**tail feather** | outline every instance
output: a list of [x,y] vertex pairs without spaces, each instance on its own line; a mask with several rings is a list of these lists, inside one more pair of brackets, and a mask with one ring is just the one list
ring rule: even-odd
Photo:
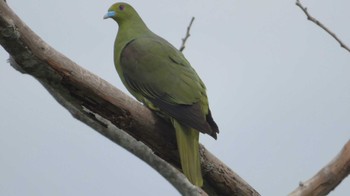
[[190,182],[195,185],[201,187],[203,184],[203,180],[201,172],[200,160],[199,149],[199,133],[197,130],[183,126],[174,119],[172,121],[174,127],[176,131],[176,136],[179,153],[180,157],[181,165],[183,172]]

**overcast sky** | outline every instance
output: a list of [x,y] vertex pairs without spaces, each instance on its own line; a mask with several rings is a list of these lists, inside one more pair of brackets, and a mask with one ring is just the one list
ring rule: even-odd
[[[272,0],[262,1],[245,0],[203,1],[185,0],[171,1],[150,0],[146,1],[129,1],[152,30],[179,48],[191,16],[196,17],[184,54],[207,85],[212,114],[221,129],[217,141],[207,136],[202,136],[201,141],[206,147],[263,195],[286,195],[295,189],[300,181],[307,180],[336,155],[350,138],[350,53],[339,47],[336,41],[318,27],[307,20],[303,12],[291,1]],[[16,72],[7,62],[8,55],[1,47],[0,52],[0,137],[0,195],[8,196],[75,195],[180,195],[171,185],[146,164],[85,125],[72,118],[70,114],[56,102],[33,77]],[[113,44],[118,26],[113,20],[102,20],[103,16],[114,1],[8,0],[9,5],[34,31],[52,46],[79,64],[126,92],[118,77],[113,64]],[[319,19],[350,45],[349,9],[350,2],[345,0],[324,1],[306,0],[302,4],[308,7],[311,14]],[[348,178],[329,195],[335,196],[350,195],[350,179]]]

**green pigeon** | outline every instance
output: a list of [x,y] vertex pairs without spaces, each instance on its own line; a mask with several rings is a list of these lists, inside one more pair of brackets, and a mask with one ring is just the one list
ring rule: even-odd
[[118,23],[119,27],[114,46],[114,61],[116,69],[123,83],[132,95],[146,106],[164,118],[170,120],[176,132],[176,137],[182,170],[191,183],[199,187],[203,185],[203,180],[201,172],[199,149],[199,132],[208,134],[216,139],[219,132],[218,128],[211,115],[207,98],[205,85],[186,59],[183,54],[168,42],[154,33],[148,28],[134,8],[126,3],[116,3],[110,7],[104,18],[112,18]]

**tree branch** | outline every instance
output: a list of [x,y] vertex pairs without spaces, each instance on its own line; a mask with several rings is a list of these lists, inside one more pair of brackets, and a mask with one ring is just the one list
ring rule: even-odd
[[[155,154],[151,149],[142,142],[138,141],[127,133],[123,131],[110,122],[109,120],[104,118],[98,114],[91,111],[83,106],[82,105],[82,109],[76,108],[77,104],[73,104],[49,85],[46,83],[42,82],[42,84],[59,103],[67,109],[68,109],[73,116],[75,118],[86,124],[97,131],[103,135],[108,135],[108,138],[113,138],[113,141],[145,162],[153,168],[173,185],[182,195],[193,196],[207,196],[207,194],[201,189],[195,186],[190,182],[188,180],[185,175],[168,163]],[[9,61],[12,66],[18,67],[17,63],[10,57]]]
[[[204,196],[208,196],[204,191],[190,183],[186,176],[174,167],[156,155],[154,153],[150,148],[143,143],[137,140],[114,125],[108,120],[88,109],[83,107],[83,111],[92,115],[97,120],[102,123],[102,125],[91,122],[91,127],[100,132],[103,133],[107,131],[114,139],[114,141],[117,140],[119,145],[133,154],[145,162],[153,168],[172,184],[182,195],[195,196],[201,195]],[[84,118],[88,117],[82,113],[78,110],[73,116],[78,119],[85,119],[87,122],[92,120],[88,118],[86,119]]]
[[[0,1],[0,43],[12,57],[11,64],[13,67],[23,73],[30,74],[40,82],[62,106],[66,108],[74,117],[88,125],[112,141],[123,146],[122,136],[118,135],[122,130],[137,140],[135,145],[144,148],[146,144],[152,151],[145,149],[146,153],[136,153],[133,146],[127,147],[136,156],[145,161],[147,154],[154,154],[173,166],[180,168],[179,160],[174,131],[171,125],[155,115],[149,110],[120,91],[102,79],[79,66],[75,63],[49,46],[28,27],[19,18],[7,5],[4,1]],[[203,188],[209,195],[259,195],[256,191],[229,168],[209,152],[202,145],[200,149],[201,155],[202,173],[203,173],[205,184]],[[136,142],[128,138],[124,144],[127,146]],[[159,170],[151,160],[148,163]],[[186,189],[191,192],[192,188]],[[142,141],[145,145],[140,144]],[[174,187],[178,186],[173,183]]]
[[340,45],[343,48],[349,52],[350,52],[350,50],[348,46],[344,44],[344,42],[339,39],[334,32],[333,32],[324,25],[319,21],[308,13],[307,8],[303,6],[300,2],[300,0],[296,0],[296,5],[304,12],[307,17],[307,19],[314,23],[323,29],[335,39]]
[[190,22],[188,27],[187,28],[186,34],[184,38],[182,39],[182,43],[180,47],[179,51],[183,52],[184,48],[185,50],[185,45],[187,40],[190,36],[190,30],[194,21],[195,17],[192,17],[191,21]]
[[328,164],[323,168],[314,176],[306,182],[300,183],[299,187],[288,196],[311,196],[326,195],[330,192],[335,189],[335,187],[339,185],[342,181],[344,179],[350,174],[350,139],[345,145],[339,154]]

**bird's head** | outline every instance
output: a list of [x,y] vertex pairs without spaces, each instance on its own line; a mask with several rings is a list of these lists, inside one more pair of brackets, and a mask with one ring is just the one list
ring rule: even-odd
[[134,8],[131,6],[129,4],[120,2],[121,3],[116,3],[111,6],[108,10],[108,12],[104,15],[103,19],[111,18],[118,22],[119,24],[125,21],[129,20],[138,15]]

